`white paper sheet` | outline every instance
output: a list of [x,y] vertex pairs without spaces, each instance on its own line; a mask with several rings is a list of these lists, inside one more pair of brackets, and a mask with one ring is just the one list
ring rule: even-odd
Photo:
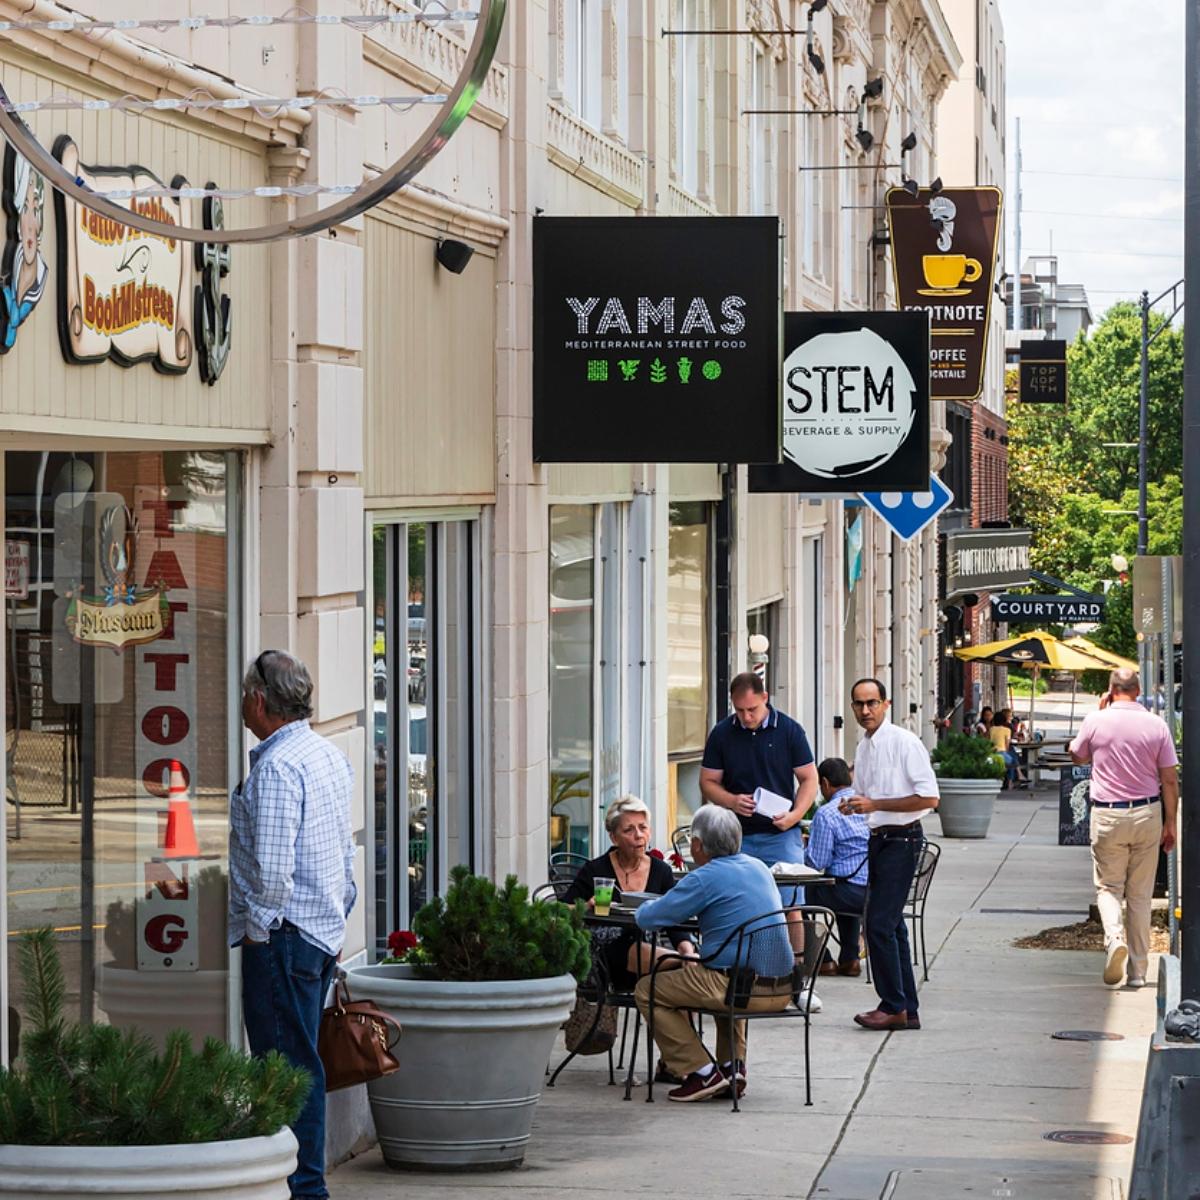
[[769,790],[760,787],[756,789],[753,795],[755,803],[755,812],[760,813],[771,819],[791,811],[793,805],[792,801]]

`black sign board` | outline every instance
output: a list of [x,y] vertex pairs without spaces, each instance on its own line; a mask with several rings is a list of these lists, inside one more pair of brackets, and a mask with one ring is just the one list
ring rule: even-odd
[[946,599],[962,594],[997,591],[1030,584],[1030,531],[1026,529],[975,529],[954,530],[946,534]]
[[1090,781],[1092,769],[1090,765],[1071,765],[1060,768],[1059,801],[1059,822],[1058,845],[1090,845]]
[[1019,396],[1021,403],[1051,403],[1066,404],[1068,397],[1066,346],[1065,340],[1030,341],[1022,340],[1020,349]]
[[751,466],[747,477],[750,492],[925,491],[929,485],[929,322],[924,313],[876,312],[816,313],[785,313],[783,379],[782,460],[778,466]]
[[780,429],[781,242],[777,217],[539,217],[534,219],[533,456],[537,462],[778,462]]
[[1038,595],[1005,593],[992,597],[992,615],[996,621],[1045,622],[1060,624],[1083,623],[1098,623],[1104,619],[1105,597],[1101,595],[1078,596],[1066,595]]

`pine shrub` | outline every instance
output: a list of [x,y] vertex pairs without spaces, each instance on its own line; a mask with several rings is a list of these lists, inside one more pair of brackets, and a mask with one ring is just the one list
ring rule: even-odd
[[989,739],[957,732],[950,732],[942,737],[931,756],[938,777],[950,779],[1002,779],[1006,772],[1006,765]]
[[452,883],[445,896],[431,900],[414,916],[413,927],[421,942],[406,960],[427,978],[475,982],[546,978],[572,973],[577,979],[584,979],[590,969],[589,937],[583,926],[582,909],[555,903],[532,903],[527,888],[518,884],[515,876],[509,875],[501,889],[484,877],[473,875],[465,865],[452,870]]
[[30,1032],[22,1039],[21,1069],[0,1069],[0,1144],[105,1146],[192,1143],[272,1135],[295,1120],[311,1086],[311,1076],[275,1052],[257,1060],[210,1037],[197,1052],[186,1030],[172,1030],[160,1055],[145,1035],[104,1025],[83,1026],[64,1020],[66,984],[51,928],[23,932],[19,948],[19,967],[29,1007]]

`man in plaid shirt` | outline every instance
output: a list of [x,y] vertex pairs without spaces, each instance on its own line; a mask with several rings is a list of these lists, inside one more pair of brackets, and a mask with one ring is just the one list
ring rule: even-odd
[[836,912],[840,953],[836,964],[828,954],[818,973],[824,975],[858,976],[861,971],[859,956],[861,920],[867,894],[869,829],[864,816],[839,812],[839,801],[853,793],[850,766],[841,758],[828,758],[817,765],[818,781],[824,802],[813,818],[806,851],[806,863],[837,878],[837,883],[823,894],[821,902]]
[[242,991],[244,1019],[251,1051],[258,1056],[274,1049],[313,1075],[312,1091],[292,1128],[299,1144],[297,1170],[288,1178],[292,1197],[324,1200],[325,1078],[317,1047],[320,1019],[357,891],[352,872],[355,847],[349,824],[354,772],[344,754],[309,728],[313,684],[304,664],[284,651],[268,650],[259,655],[243,679],[242,718],[260,743],[250,751],[250,772],[231,798],[229,943],[242,948]]

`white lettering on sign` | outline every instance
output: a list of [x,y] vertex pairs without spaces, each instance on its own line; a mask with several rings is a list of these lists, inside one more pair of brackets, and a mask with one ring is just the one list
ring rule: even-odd
[[1029,545],[988,547],[957,550],[954,555],[954,576],[986,576],[1028,571],[1030,567]]
[[[675,334],[677,311],[682,308],[684,314],[678,328],[680,334],[685,335],[698,330],[714,336],[718,329],[709,303],[704,297],[692,297],[682,305],[674,295],[658,298],[639,296],[632,303],[632,311],[636,313],[636,332],[643,336],[655,329],[664,334]],[[599,313],[594,332],[598,336],[613,332],[632,335],[635,328],[625,301],[618,297],[609,297],[602,306],[600,297],[566,297],[565,302],[577,319],[577,333],[584,338],[592,335],[591,318],[598,308]],[[747,327],[744,311],[747,302],[741,295],[724,296],[716,305],[721,318],[720,331],[730,336],[740,333]]]
[[22,540],[5,540],[5,599],[27,599],[29,594],[30,543]]
[[908,438],[914,424],[916,385],[900,353],[874,330],[863,329],[821,334],[797,346],[784,360],[785,408],[783,423],[784,455],[807,473],[826,478],[850,478],[871,471],[892,458]]

